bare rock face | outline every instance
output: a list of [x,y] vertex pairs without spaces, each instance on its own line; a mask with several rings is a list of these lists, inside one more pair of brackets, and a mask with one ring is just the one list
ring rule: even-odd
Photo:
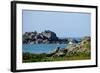
[[35,41],[35,37],[37,33],[36,31],[34,32],[25,32],[23,35],[23,43],[29,43],[33,41]]
[[62,48],[58,47],[56,49],[49,54],[47,54],[51,57],[56,57],[61,56],[65,56],[67,52],[65,49],[60,49]]
[[54,32],[48,30],[41,33],[45,38],[46,38],[50,40],[57,40],[58,38]]
[[35,44],[42,43],[49,43],[53,41],[57,41],[58,39],[58,38],[54,32],[47,30],[46,31],[39,33],[35,32],[37,31],[33,32],[27,32],[23,34],[23,43],[31,43],[29,42],[33,43],[37,43]]

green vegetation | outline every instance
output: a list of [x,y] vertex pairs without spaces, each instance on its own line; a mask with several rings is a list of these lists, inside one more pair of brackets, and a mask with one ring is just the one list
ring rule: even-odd
[[90,59],[90,53],[76,53],[72,55],[68,56],[67,55],[63,56],[50,57],[49,58],[47,54],[33,54],[27,53],[23,53],[23,62],[26,62],[24,63],[29,62],[43,62],[54,61],[58,61],[71,60],[81,60]]

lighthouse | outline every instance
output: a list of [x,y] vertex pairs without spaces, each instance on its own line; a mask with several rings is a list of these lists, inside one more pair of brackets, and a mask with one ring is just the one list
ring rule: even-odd
[[69,43],[71,46],[73,44],[71,40]]

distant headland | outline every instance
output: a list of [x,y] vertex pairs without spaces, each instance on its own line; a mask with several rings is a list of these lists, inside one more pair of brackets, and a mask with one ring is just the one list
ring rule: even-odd
[[59,38],[56,34],[55,32],[48,30],[43,31],[45,32],[38,33],[37,31],[31,32],[26,32],[22,35],[23,37],[23,44],[31,43],[32,44],[49,44],[53,43],[58,44],[68,44],[69,42],[69,44],[73,43],[77,43],[81,42],[81,39],[69,38]]

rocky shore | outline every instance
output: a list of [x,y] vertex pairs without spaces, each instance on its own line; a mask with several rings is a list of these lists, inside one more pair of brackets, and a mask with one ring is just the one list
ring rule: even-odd
[[41,62],[52,61],[56,61],[71,60],[80,60],[91,59],[91,38],[89,37],[84,37],[81,42],[72,44],[69,44],[70,47],[66,48],[62,48],[58,47],[53,51],[48,54],[46,53],[37,54],[31,53],[23,53],[23,62],[26,62],[24,63],[29,62]]
[[54,57],[55,56],[65,56],[65,55],[69,56],[81,53],[90,53],[90,51],[91,47],[89,46],[91,46],[90,43],[91,42],[90,37],[84,37],[80,43],[76,44],[71,44],[69,48],[65,48],[63,49],[59,47],[55,49],[57,50],[54,51],[50,54],[49,55]]

